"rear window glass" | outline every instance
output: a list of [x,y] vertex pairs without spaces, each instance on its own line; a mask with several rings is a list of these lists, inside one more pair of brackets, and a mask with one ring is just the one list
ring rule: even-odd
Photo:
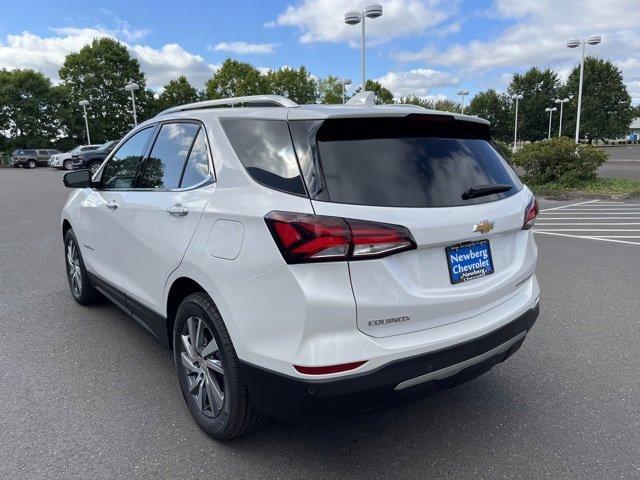
[[227,136],[240,160],[251,177],[258,182],[268,187],[297,195],[306,195],[305,190],[286,121],[274,120],[242,119],[221,119],[221,123]]
[[[485,125],[456,121],[452,117],[428,119],[424,118],[407,118],[326,120],[316,134],[317,155],[323,175],[325,200],[340,203],[396,207],[450,207],[489,202],[508,197],[518,192],[522,186],[514,172],[491,145]],[[465,199],[464,193],[475,187],[498,184],[511,186],[510,191]]]

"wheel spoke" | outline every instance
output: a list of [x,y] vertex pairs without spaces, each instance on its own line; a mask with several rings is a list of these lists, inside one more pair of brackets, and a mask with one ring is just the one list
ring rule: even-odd
[[204,343],[203,340],[203,336],[202,338],[204,328],[206,328],[202,319],[198,318],[198,321],[195,336],[195,342],[194,347],[199,353],[200,349],[200,346]]
[[74,274],[75,281],[78,291],[78,293],[80,293],[82,289],[82,282],[81,273],[79,269],[80,268],[77,268]]
[[195,378],[191,384],[189,390],[191,394],[196,395],[200,388],[204,378],[202,372],[195,377]]
[[196,320],[195,317],[190,317],[187,321],[190,342],[193,347],[193,349],[197,351],[197,344],[196,331],[197,327],[195,323]]
[[220,360],[214,359],[205,359],[205,365],[210,369],[224,376],[224,372],[222,367],[222,363]]
[[190,342],[190,338],[189,335],[181,335],[182,343],[183,347],[186,352],[190,357],[194,357],[196,356],[196,352]]
[[201,373],[202,371],[201,367],[196,365],[195,363],[195,359],[189,355],[188,354],[187,352],[182,352],[181,357],[182,363],[185,368],[189,371],[195,373]]
[[205,400],[206,390],[205,385],[206,381],[203,379],[200,383],[198,393],[198,401],[199,407],[202,412],[204,412],[205,408]]
[[209,343],[203,347],[201,353],[202,357],[207,357],[217,352],[218,351],[218,347],[214,337],[212,335],[212,337]]
[[209,400],[211,406],[212,412],[216,414],[222,410],[224,402],[224,398],[215,379],[210,376],[206,384],[207,393]]

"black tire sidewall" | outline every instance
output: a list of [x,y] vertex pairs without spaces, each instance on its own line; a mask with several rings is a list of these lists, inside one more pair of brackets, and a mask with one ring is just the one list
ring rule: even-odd
[[[204,307],[194,298],[188,297],[180,306],[177,312],[174,331],[174,358],[178,377],[183,396],[196,422],[208,433],[215,435],[223,432],[228,425],[231,413],[231,402],[230,393],[233,388],[233,379],[229,373],[230,369],[225,367],[232,361],[230,353],[221,340],[217,326]],[[224,392],[225,398],[222,412],[216,417],[210,417],[202,413],[197,406],[193,397],[189,391],[185,372],[181,360],[182,349],[180,336],[186,320],[193,316],[197,316],[204,321],[212,333],[218,345],[221,358],[224,366]]]
[[67,160],[63,162],[63,169],[68,170],[72,170],[71,161],[69,160]]
[[[71,293],[74,299],[77,302],[83,305],[86,305],[93,302],[94,291],[85,267],[80,247],[72,229],[70,229],[65,233],[64,244],[64,250],[65,272]],[[80,295],[76,295],[73,290],[68,268],[67,251],[67,246],[71,240],[75,243],[79,258],[82,281],[82,286]]]

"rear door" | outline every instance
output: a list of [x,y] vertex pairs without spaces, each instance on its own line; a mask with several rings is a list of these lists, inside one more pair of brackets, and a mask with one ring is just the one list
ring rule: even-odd
[[[532,196],[520,183],[511,169],[490,144],[486,126],[456,120],[422,115],[413,118],[328,120],[317,130],[315,156],[323,181],[312,203],[315,213],[403,225],[411,231],[418,248],[383,258],[350,262],[350,275],[357,308],[357,325],[362,332],[377,338],[431,328],[470,318],[504,302],[517,293],[517,285],[533,273],[535,258],[531,251],[530,233],[522,230],[524,211]],[[502,185],[505,191],[465,199],[473,187]]]
[[[145,164],[141,179],[136,188],[125,193],[119,219],[120,223],[123,265],[124,269],[124,289],[132,301],[129,306],[135,312],[138,303],[158,313],[163,311],[163,299],[165,283],[171,273],[179,266],[199,222],[203,209],[215,191],[215,187],[206,132],[198,121],[161,123]],[[165,325],[149,325],[154,332]]]

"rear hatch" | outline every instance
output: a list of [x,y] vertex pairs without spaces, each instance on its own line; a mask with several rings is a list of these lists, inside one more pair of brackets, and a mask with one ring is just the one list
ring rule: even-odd
[[510,167],[491,145],[487,124],[459,120],[447,115],[410,115],[402,118],[369,118],[331,119],[305,126],[310,145],[306,153],[300,133],[304,126],[292,123],[292,133],[307,182],[316,214],[360,219],[404,226],[409,229],[416,243],[415,249],[380,258],[349,262],[351,281],[357,308],[357,326],[365,334],[380,337],[418,331],[468,319],[509,300],[533,273],[535,258],[529,232],[522,230],[525,210],[532,197]]

